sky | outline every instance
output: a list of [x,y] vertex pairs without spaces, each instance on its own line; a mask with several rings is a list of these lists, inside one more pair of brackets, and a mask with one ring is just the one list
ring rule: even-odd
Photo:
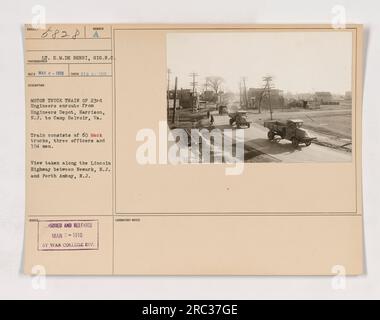
[[205,83],[205,76],[220,76],[224,78],[224,91],[239,92],[239,83],[242,77],[246,77],[247,87],[263,87],[262,78],[267,75],[273,76],[273,85],[284,92],[303,93],[319,91],[328,91],[338,94],[343,94],[347,91],[351,91],[352,73],[352,35],[350,31],[311,31],[283,32],[279,31],[241,32],[201,32],[176,32],[167,34],[167,65],[171,72],[171,82],[174,86],[174,77],[178,76],[178,87],[189,88],[191,80],[190,73],[195,72],[199,75],[196,80],[200,86]]

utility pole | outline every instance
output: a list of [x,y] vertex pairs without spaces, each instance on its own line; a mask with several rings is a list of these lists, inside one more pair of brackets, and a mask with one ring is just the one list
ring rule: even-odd
[[239,83],[239,94],[240,108],[242,105],[242,95],[241,80]]
[[175,77],[175,80],[174,95],[173,108],[172,123],[176,122],[175,121],[176,106],[177,98],[177,77]]
[[190,84],[192,87],[192,93],[193,91],[192,97],[193,95],[192,102],[192,107],[194,111],[195,94],[196,90],[196,86],[198,83],[196,82],[196,78],[198,75],[197,73],[193,72],[188,76],[192,77],[192,82],[190,82]]

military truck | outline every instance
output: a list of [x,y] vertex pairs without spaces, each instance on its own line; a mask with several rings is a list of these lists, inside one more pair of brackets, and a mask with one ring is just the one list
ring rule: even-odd
[[232,127],[235,123],[236,125],[236,127],[240,129],[241,128],[243,127],[250,128],[250,126],[251,122],[249,121],[248,120],[246,111],[236,111],[238,112],[229,113],[230,121],[229,119],[229,123]]
[[294,147],[298,147],[299,143],[303,143],[308,147],[316,137],[311,137],[307,131],[302,128],[303,122],[302,120],[295,119],[291,119],[284,122],[279,121],[275,120],[265,121],[263,126],[269,129],[267,136],[269,140],[273,141],[277,135],[282,139],[286,139],[291,141]]

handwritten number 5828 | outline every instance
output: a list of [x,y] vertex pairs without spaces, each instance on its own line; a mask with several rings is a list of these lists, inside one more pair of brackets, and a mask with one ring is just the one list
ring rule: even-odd
[[51,39],[64,38],[72,37],[70,38],[75,39],[80,35],[80,32],[77,28],[73,34],[69,34],[66,30],[62,30],[58,29],[52,30],[50,26],[46,31],[41,34],[41,38],[44,38],[51,37]]

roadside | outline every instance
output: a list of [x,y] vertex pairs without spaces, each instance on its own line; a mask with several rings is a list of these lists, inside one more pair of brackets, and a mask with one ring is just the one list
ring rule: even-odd
[[[247,110],[247,117],[252,127],[244,129],[244,162],[322,162],[351,161],[351,155],[352,144],[351,135],[351,109],[347,107],[335,108],[329,106],[315,110],[293,109],[285,111],[281,110],[273,112],[273,119],[284,121],[291,119],[298,119],[303,121],[303,127],[308,131],[310,136],[318,138],[308,147],[302,144],[298,147],[294,148],[289,140],[284,139],[272,141],[268,140],[267,135],[268,129],[263,126],[265,120],[270,119],[270,114],[267,110],[260,114],[253,110]],[[182,109],[176,110],[175,121],[169,123],[170,129],[179,128],[185,129],[190,136],[190,129],[216,128],[222,130],[224,136],[231,134],[224,131],[224,129],[236,129],[229,123],[231,115],[225,114],[220,116],[214,105],[210,105],[196,112],[186,109]],[[216,155],[220,156],[223,152],[218,149],[213,149],[211,158]],[[229,137],[232,144],[237,145],[233,134]],[[223,155],[224,162],[228,162],[229,155]],[[193,153],[192,147],[189,145],[190,152]],[[204,138],[199,144],[205,143]],[[169,119],[172,119],[172,114],[169,114]]]

